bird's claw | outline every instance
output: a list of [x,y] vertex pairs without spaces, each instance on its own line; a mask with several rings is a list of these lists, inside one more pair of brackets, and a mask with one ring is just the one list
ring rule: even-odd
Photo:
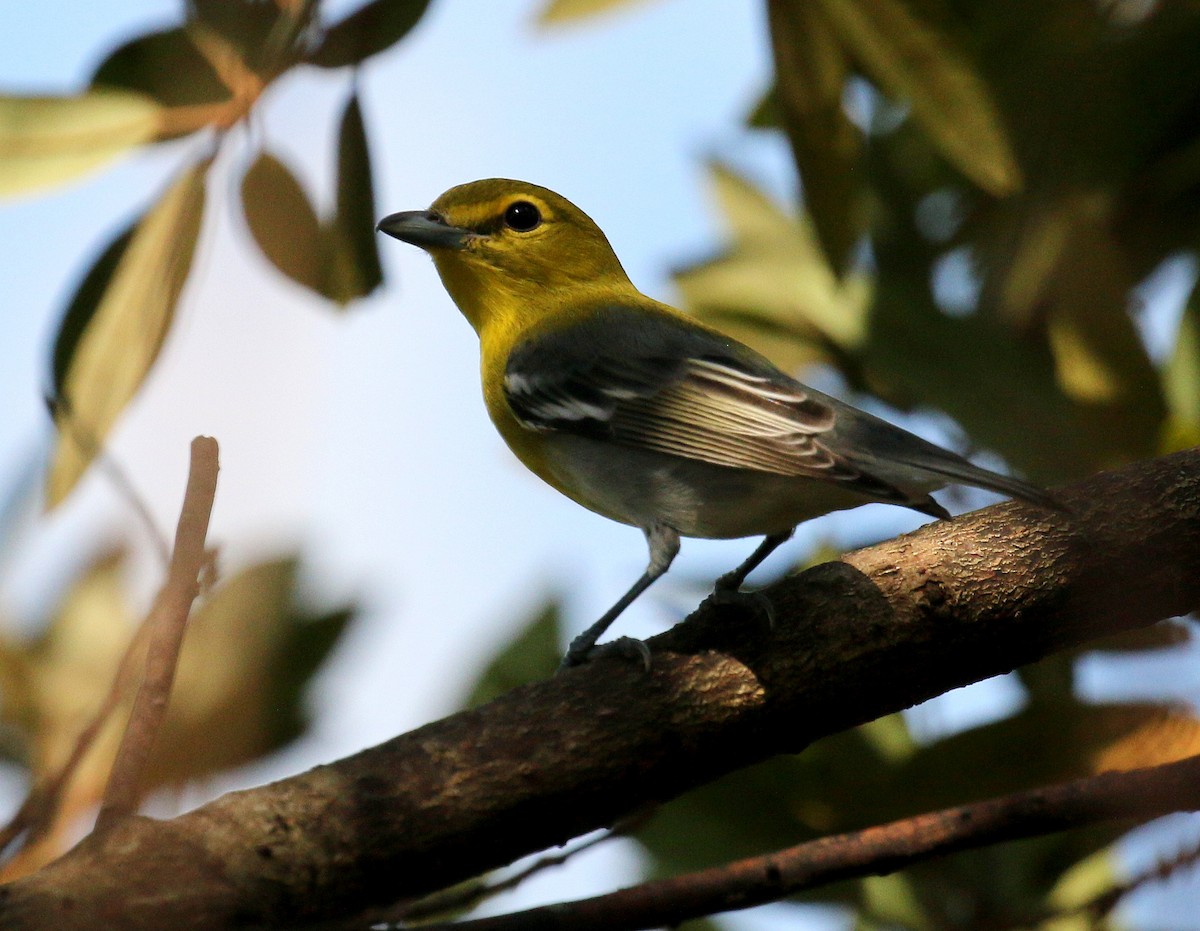
[[623,636],[606,643],[598,645],[576,641],[572,643],[558,668],[558,672],[588,663],[602,657],[611,656],[637,661],[648,674],[651,668],[651,653],[646,643],[633,637]]
[[773,630],[776,622],[775,610],[769,598],[760,591],[746,591],[736,588],[725,587],[718,583],[709,599],[712,604],[737,607],[748,613],[753,613],[765,622],[769,630]]

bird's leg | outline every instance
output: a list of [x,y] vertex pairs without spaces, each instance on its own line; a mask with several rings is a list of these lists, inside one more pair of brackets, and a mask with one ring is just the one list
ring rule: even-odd
[[[592,656],[597,641],[620,614],[632,603],[656,580],[667,571],[681,547],[678,531],[662,523],[643,529],[650,553],[649,565],[640,578],[602,617],[572,641],[559,669],[583,664]],[[649,652],[645,644],[633,638],[621,638],[610,645],[613,652],[629,653],[641,659],[645,667],[649,667]]]
[[791,538],[794,532],[794,528],[785,532],[766,536],[748,558],[732,571],[719,577],[715,584],[712,599],[716,604],[741,604],[752,603],[753,607],[763,615],[770,627],[774,627],[774,610],[768,599],[759,592],[744,593],[739,590],[749,574],[756,568],[777,548]]

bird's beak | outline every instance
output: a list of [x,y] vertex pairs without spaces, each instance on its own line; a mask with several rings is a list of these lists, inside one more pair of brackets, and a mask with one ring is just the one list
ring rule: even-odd
[[424,249],[446,249],[459,250],[464,248],[471,231],[448,224],[440,214],[432,210],[399,212],[386,217],[378,223],[377,230],[400,240]]

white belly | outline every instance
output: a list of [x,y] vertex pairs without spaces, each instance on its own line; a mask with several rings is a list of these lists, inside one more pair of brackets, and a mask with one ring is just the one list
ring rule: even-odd
[[561,436],[553,439],[549,454],[556,476],[578,502],[613,520],[644,528],[663,522],[685,536],[708,538],[736,538],[785,532],[798,524],[822,514],[867,503],[869,499],[835,483],[729,468],[574,436]]

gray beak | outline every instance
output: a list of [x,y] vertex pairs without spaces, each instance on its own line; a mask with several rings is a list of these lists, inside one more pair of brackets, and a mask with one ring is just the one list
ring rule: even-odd
[[456,250],[464,248],[471,231],[449,225],[437,212],[431,210],[399,212],[386,217],[378,223],[377,230],[400,240],[424,249],[451,249]]

